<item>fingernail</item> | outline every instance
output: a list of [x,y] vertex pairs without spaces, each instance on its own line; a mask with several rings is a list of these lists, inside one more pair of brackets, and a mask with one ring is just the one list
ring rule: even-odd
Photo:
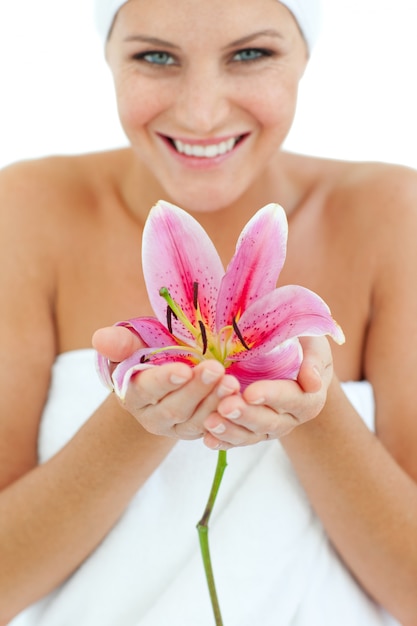
[[228,419],[234,420],[239,418],[241,415],[241,411],[237,409],[227,414],[221,414]]
[[171,375],[170,380],[171,383],[177,385],[185,383],[187,379],[186,378],[173,374],[175,375]]
[[221,434],[225,432],[226,430],[226,426],[225,428],[224,424],[220,424],[213,428],[211,428],[209,429],[211,433],[216,434]]
[[222,398],[229,395],[233,394],[235,390],[232,388],[228,387],[224,385],[220,385],[217,390],[217,393],[218,397]]
[[250,402],[251,405],[260,405],[265,404],[266,400],[264,397],[260,397],[256,399],[255,399]]
[[202,380],[204,384],[211,384],[217,380],[218,380],[221,375],[220,373],[206,369],[204,369],[202,375]]

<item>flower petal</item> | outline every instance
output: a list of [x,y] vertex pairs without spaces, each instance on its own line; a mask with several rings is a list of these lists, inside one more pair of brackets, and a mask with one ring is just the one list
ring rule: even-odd
[[[214,328],[215,314],[218,291],[224,269],[219,256],[212,242],[200,224],[185,211],[167,202],[159,201],[151,210],[145,225],[143,234],[142,255],[143,271],[150,302],[160,322],[166,325],[167,304],[159,294],[160,288],[167,288],[172,298],[183,311],[194,326],[196,318],[194,304],[196,295],[194,285],[198,283],[198,301],[204,323],[210,328]],[[173,334],[190,342],[191,336],[180,322],[172,318]]]
[[257,212],[244,227],[237,242],[236,251],[228,266],[220,287],[217,316],[217,330],[232,323],[234,317],[239,318],[252,302],[275,289],[277,281],[285,260],[288,231],[288,226],[285,211],[277,204],[268,204]]
[[198,361],[198,354],[183,348],[179,347],[171,350],[161,350],[156,351],[151,348],[146,348],[138,350],[127,359],[118,364],[114,370],[112,375],[112,379],[114,390],[117,396],[123,401],[125,398],[128,386],[130,381],[135,374],[146,369],[171,362],[180,362],[185,363],[193,367]]
[[95,362],[96,370],[100,379],[103,384],[109,391],[113,391],[114,387],[110,372],[110,363],[109,359],[105,357],[96,351],[95,356]]
[[241,361],[234,362],[227,370],[227,374],[232,374],[240,381],[242,390],[250,384],[259,380],[270,380],[287,379],[296,380],[302,360],[303,355],[301,346],[298,339],[292,339],[282,344],[270,352],[265,354],[259,354]]
[[[345,339],[341,329],[331,316],[328,306],[317,294],[303,287],[293,285],[289,285],[276,289],[255,302],[243,313],[238,325],[240,333],[250,349],[231,356],[237,360],[251,358],[256,354],[268,352],[283,342],[291,338],[299,336],[314,336],[329,335],[339,344],[343,343]],[[236,336],[235,344],[239,344],[239,340]]]
[[115,326],[123,326],[138,336],[147,346],[156,348],[165,347],[178,344],[176,339],[166,328],[160,321],[153,317],[141,317],[129,319],[131,320],[118,322]]

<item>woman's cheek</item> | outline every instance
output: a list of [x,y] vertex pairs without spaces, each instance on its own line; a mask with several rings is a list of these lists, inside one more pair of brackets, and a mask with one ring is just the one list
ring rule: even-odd
[[288,84],[273,86],[266,90],[265,88],[252,92],[256,95],[253,101],[253,110],[257,110],[257,116],[263,127],[268,128],[275,128],[278,126],[288,130],[292,123],[295,113],[297,101],[297,92],[298,82]]

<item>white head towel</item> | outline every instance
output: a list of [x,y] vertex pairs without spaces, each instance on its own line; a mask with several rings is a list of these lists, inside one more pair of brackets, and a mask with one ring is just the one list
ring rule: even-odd
[[[317,39],[320,25],[320,0],[280,0],[292,13],[297,21],[307,43],[307,44],[310,53]],[[128,0],[95,0],[95,17],[98,31],[104,43],[106,41],[115,17],[118,11]]]

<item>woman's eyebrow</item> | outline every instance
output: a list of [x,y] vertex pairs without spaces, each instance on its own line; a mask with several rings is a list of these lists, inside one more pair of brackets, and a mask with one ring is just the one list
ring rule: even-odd
[[[224,50],[236,46],[243,45],[259,37],[264,36],[277,38],[281,38],[283,37],[281,33],[273,29],[265,29],[245,36],[233,41],[225,46]],[[137,34],[126,37],[123,41],[127,42],[136,41],[162,47],[173,49],[179,49],[179,46],[166,40],[151,36]]]
[[225,48],[228,48],[245,44],[259,37],[264,36],[278,38],[282,39],[283,35],[280,32],[273,29],[267,29],[255,32],[238,39],[225,46]]
[[146,43],[157,46],[161,46],[165,48],[178,49],[180,47],[170,42],[156,37],[142,35],[136,34],[138,35],[133,35],[129,36],[124,39],[125,42],[129,42],[136,41]]

